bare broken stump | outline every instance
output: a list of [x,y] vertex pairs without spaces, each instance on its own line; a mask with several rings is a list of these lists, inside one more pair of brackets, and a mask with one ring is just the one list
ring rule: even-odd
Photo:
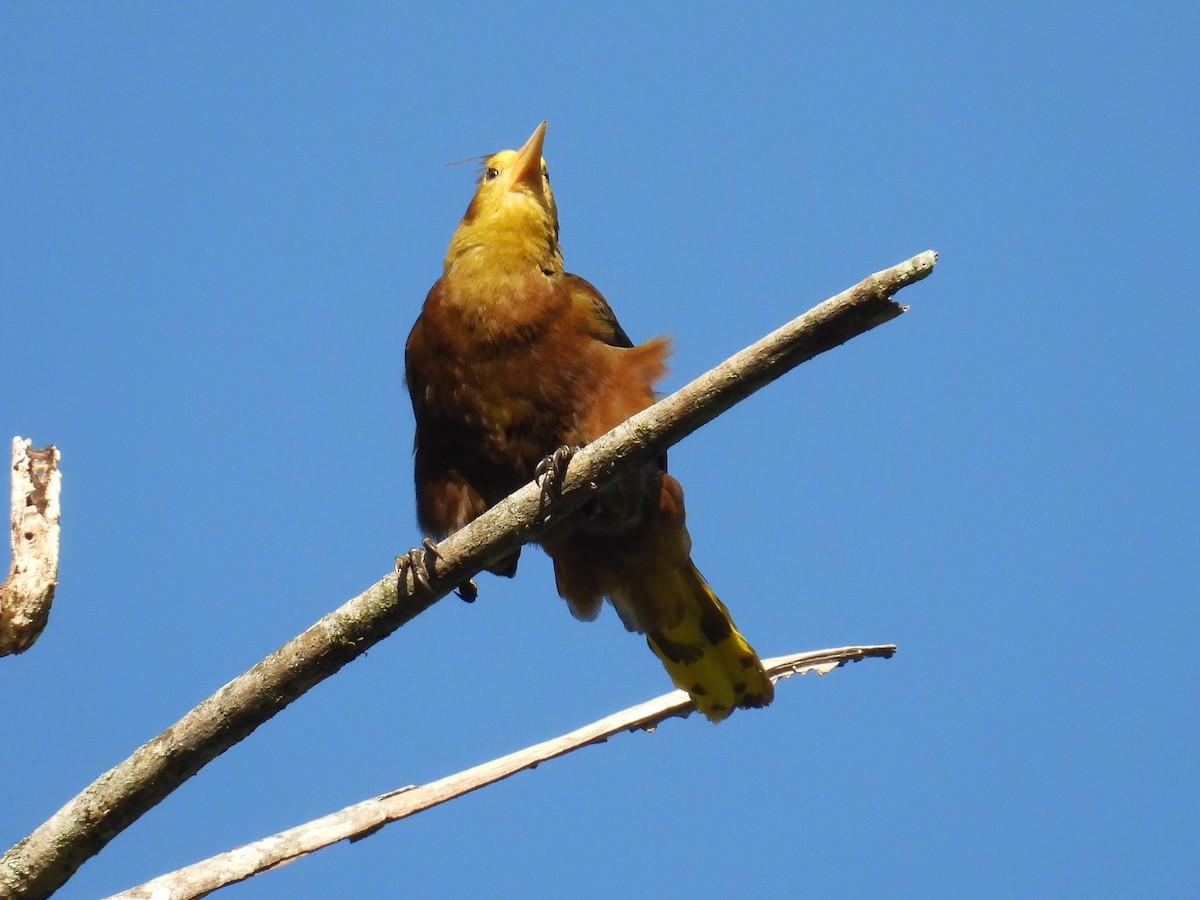
[[12,562],[8,576],[0,587],[0,656],[23,652],[37,640],[46,625],[57,582],[60,535],[60,502],[61,474],[58,468],[60,454],[53,444],[40,449],[32,448],[30,440],[14,436],[12,444],[12,465],[11,536]]

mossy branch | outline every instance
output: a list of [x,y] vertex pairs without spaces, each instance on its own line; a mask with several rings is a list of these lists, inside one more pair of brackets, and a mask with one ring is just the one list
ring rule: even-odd
[[[537,536],[540,518],[540,489],[532,482],[438,545],[439,559],[428,592],[390,574],[323,618],[228,684],[99,778],[0,858],[0,894],[19,898],[48,897],[112,839],[208,763],[308,690],[419,614],[459,584]],[[574,508],[625,471],[655,457],[751,393],[805,361],[905,312],[893,299],[895,292],[930,275],[937,253],[929,251],[875,274],[828,300],[749,347],[582,449],[572,460],[563,485],[562,512]]]

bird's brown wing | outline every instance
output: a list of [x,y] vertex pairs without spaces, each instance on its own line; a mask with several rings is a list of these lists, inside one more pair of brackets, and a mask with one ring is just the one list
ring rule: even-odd
[[609,304],[595,287],[579,276],[568,273],[564,277],[564,281],[575,303],[585,311],[594,338],[616,347],[630,348],[634,346],[632,341],[620,325]]
[[[626,348],[634,348],[634,343],[622,327],[608,302],[593,285],[581,277],[567,272],[564,277],[574,301],[585,309],[593,328],[592,334],[595,338],[615,347]],[[658,461],[662,470],[667,472],[667,454],[664,450]]]

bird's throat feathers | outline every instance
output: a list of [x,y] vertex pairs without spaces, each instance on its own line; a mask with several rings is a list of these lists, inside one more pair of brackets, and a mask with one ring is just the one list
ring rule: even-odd
[[552,210],[547,209],[534,198],[521,192],[514,192],[500,197],[487,199],[477,194],[453,235],[444,263],[444,273],[447,277],[477,279],[485,282],[497,279],[505,280],[535,272],[551,275],[562,273],[562,255],[558,240],[558,226]]

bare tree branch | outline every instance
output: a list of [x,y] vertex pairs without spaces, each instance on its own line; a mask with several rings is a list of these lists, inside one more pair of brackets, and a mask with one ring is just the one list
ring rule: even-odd
[[[695,709],[686,693],[676,690],[606,717],[571,732],[427,784],[401,788],[164,875],[113,896],[108,900],[193,900],[228,885],[281,866],[340,841],[366,838],[390,822],[402,819],[591,744],[601,743],[621,731],[653,730],[667,718],[690,715]],[[893,645],[842,648],[792,654],[763,661],[773,680],[814,671],[822,675],[848,662],[873,657],[890,658],[897,648]]]
[[[438,545],[439,560],[427,591],[389,575],[323,618],[223,688],[100,777],[0,859],[0,890],[19,898],[47,897],[115,836],[204,766],[313,686],[374,645],[482,569],[538,536],[540,489],[532,482]],[[906,309],[890,299],[897,291],[928,276],[936,263],[936,253],[929,251],[876,274],[809,311],[595,441],[574,456],[564,480],[560,511],[569,512],[622,472],[656,456],[757,389],[810,358],[901,314]]]
[[31,448],[31,440],[14,437],[12,443],[11,547],[12,561],[9,574],[0,587],[0,657],[23,652],[37,640],[46,625],[56,587],[59,559],[61,474],[58,468],[60,455],[54,444],[38,449]]

